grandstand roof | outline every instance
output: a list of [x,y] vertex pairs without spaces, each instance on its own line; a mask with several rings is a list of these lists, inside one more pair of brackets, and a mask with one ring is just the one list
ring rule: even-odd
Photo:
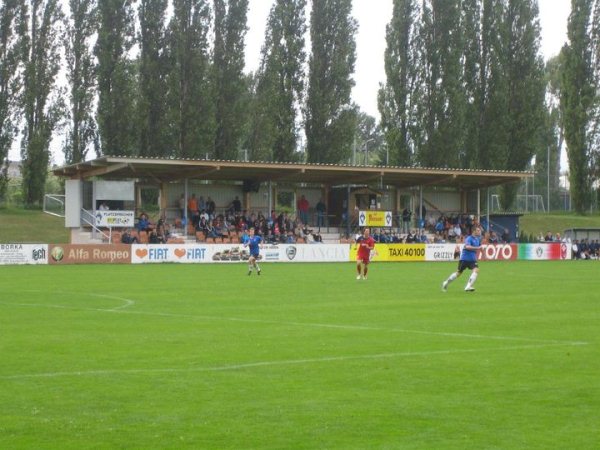
[[171,159],[113,156],[104,156],[97,159],[53,169],[53,173],[58,176],[73,179],[87,179],[93,177],[109,179],[137,179],[152,180],[156,182],[172,182],[186,179],[251,181],[258,182],[270,181],[299,183],[300,182],[333,185],[379,183],[398,187],[427,186],[452,187],[462,189],[476,189],[516,182],[535,174],[529,171],[468,170],[462,169],[383,166],[360,166],[336,164],[279,163],[254,161],[249,162],[226,160],[192,159]]

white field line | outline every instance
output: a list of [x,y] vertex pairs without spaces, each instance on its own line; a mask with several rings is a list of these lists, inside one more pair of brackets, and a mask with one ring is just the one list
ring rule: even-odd
[[399,352],[359,355],[345,356],[330,356],[317,358],[271,361],[261,361],[246,363],[207,367],[167,368],[115,369],[53,372],[22,374],[0,376],[4,380],[17,380],[41,378],[53,378],[75,376],[104,376],[117,375],[190,373],[207,372],[232,371],[255,368],[283,366],[358,360],[375,360],[407,357],[415,357],[498,351],[526,350],[557,346],[567,346],[588,345],[584,343],[549,343],[547,344],[535,344],[489,348],[429,351],[419,352]]
[[300,327],[323,328],[349,330],[372,331],[383,331],[401,333],[463,338],[489,340],[528,342],[546,344],[571,345],[586,345],[588,342],[574,341],[567,341],[521,337],[488,335],[418,330],[355,325],[333,324],[302,322],[280,321],[257,319],[212,316],[169,313],[149,312],[119,309],[120,308],[107,309],[74,307],[62,305],[30,303],[12,303],[0,301],[0,304],[25,307],[40,307],[66,309],[81,311],[87,311],[117,313],[150,316],[182,318],[193,319],[207,321],[229,321],[245,323],[256,323]]

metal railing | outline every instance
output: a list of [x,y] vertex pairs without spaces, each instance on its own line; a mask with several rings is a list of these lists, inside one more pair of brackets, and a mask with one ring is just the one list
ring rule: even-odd
[[100,239],[106,238],[110,243],[112,238],[111,228],[109,234],[107,234],[102,230],[96,226],[95,221],[95,217],[93,213],[87,210],[82,208],[81,211],[81,222],[82,226],[90,226],[92,229],[92,238],[96,240],[99,233],[101,235]]

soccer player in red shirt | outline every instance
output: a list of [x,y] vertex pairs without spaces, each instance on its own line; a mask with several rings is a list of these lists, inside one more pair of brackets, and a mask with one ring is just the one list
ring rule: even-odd
[[357,252],[357,280],[362,279],[367,279],[368,265],[370,261],[371,251],[374,250],[375,245],[375,241],[370,235],[370,228],[365,228],[362,236],[357,239],[357,243],[358,247]]

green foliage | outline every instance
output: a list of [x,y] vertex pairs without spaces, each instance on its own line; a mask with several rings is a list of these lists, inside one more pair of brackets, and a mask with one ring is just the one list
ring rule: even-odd
[[67,79],[69,83],[70,97],[69,95],[70,109],[67,137],[63,150],[66,164],[72,164],[84,161],[88,153],[90,144],[95,140],[97,131],[93,115],[93,109],[95,90],[94,64],[90,43],[97,28],[97,19],[96,0],[69,0],[70,15],[65,16],[65,43],[64,47],[67,65]]
[[53,90],[60,67],[60,58],[62,13],[57,0],[49,0],[41,4],[33,2],[28,25],[21,30],[22,57],[24,66],[22,107],[24,122],[23,138],[21,144],[21,150],[24,199],[27,205],[38,206],[42,204],[49,157],[49,145],[55,128],[64,115],[64,108],[61,91]]
[[166,35],[165,24],[166,20],[167,0],[141,0],[138,7],[138,13],[140,28],[138,41],[140,46],[139,69],[139,99],[137,103],[140,125],[139,150],[140,156],[161,157],[167,157],[171,155],[172,149],[167,145],[168,139],[167,131],[165,98],[166,84],[166,77],[170,69],[165,51]]
[[563,113],[565,136],[569,161],[569,181],[574,206],[579,213],[583,213],[588,209],[591,199],[591,139],[593,135],[589,133],[592,117],[592,108],[595,101],[595,90],[591,63],[592,57],[592,50],[589,27],[592,9],[592,0],[573,0],[571,13],[568,24],[568,33],[569,43],[564,46],[562,51],[563,65],[561,84],[561,106]]
[[352,4],[351,0],[314,0],[312,5],[310,30],[312,51],[309,61],[309,73],[308,90],[305,114],[305,127],[307,142],[307,153],[308,163],[338,163],[347,161],[352,153],[353,138],[356,127],[356,108],[351,102],[351,91],[354,84],[352,77],[356,57],[354,36],[357,30],[356,20],[351,17]]
[[107,155],[138,155],[138,124],[136,120],[135,105],[139,92],[135,79],[136,67],[134,62],[129,59],[128,53],[134,43],[134,13],[133,6],[134,0],[103,0],[98,2],[98,14],[99,18],[98,35],[94,52],[98,62],[96,75],[98,87],[98,105],[97,118],[100,141],[100,154]]
[[209,32],[211,24],[211,16],[208,0],[174,0],[173,5],[173,14],[168,28],[167,55],[171,69],[167,75],[167,121],[169,125],[169,148],[173,149],[173,156],[185,158],[199,158],[214,152],[215,121],[214,98],[211,82],[212,68],[209,53]]
[[7,172],[8,161],[7,156],[17,131],[15,124],[18,105],[19,72],[18,68],[20,57],[18,36],[23,4],[18,0],[8,0],[0,2],[0,200],[5,198],[8,183]]
[[277,0],[271,9],[267,24],[265,43],[262,52],[262,64],[257,76],[255,89],[254,112],[252,119],[252,138],[249,142],[252,159],[287,162],[296,160],[296,144],[298,137],[297,122],[297,111],[303,96],[304,82],[303,69],[306,57],[304,39],[306,28],[304,12],[307,0]]
[[411,162],[416,143],[412,131],[416,125],[414,115],[415,107],[418,50],[416,4],[414,0],[400,0],[394,2],[392,19],[386,30],[385,68],[387,83],[380,88],[378,96],[378,108],[381,115],[381,126],[390,155],[390,163],[393,165],[408,166]]
[[214,0],[214,22],[215,36],[213,58],[216,133],[214,151],[214,159],[236,159],[241,146],[244,127],[247,118],[245,104],[249,88],[243,75],[245,34],[247,30],[247,22],[248,0]]

